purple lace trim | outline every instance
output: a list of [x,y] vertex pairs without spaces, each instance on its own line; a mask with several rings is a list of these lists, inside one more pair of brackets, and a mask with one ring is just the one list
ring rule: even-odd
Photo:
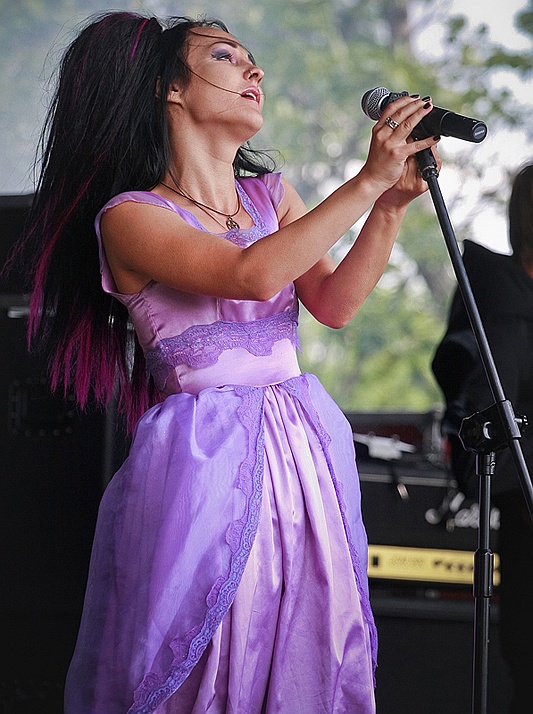
[[[235,181],[235,185],[243,206],[252,219],[253,223],[252,227],[248,229],[235,228],[225,232],[216,234],[243,248],[247,247],[259,239],[268,235],[268,230],[260,213],[251,199],[238,181]],[[207,230],[194,215],[188,211],[186,211],[191,217],[194,223],[198,229],[208,233]]]
[[252,218],[254,225],[249,229],[242,229],[238,228],[219,234],[231,242],[243,248],[247,247],[259,239],[266,236],[268,233],[266,226],[261,215],[256,208],[255,205],[237,180],[235,184],[243,206],[247,212]]
[[336,494],[345,531],[357,585],[361,600],[362,611],[369,629],[374,674],[377,666],[377,659],[378,637],[370,601],[364,584],[365,580],[362,573],[358,555],[352,537],[346,514],[346,507],[342,491],[342,486],[337,479],[329,453],[329,446],[332,438],[324,428],[310,397],[309,384],[304,374],[300,377],[292,378],[284,382],[282,386],[299,401],[311,417],[311,421],[321,445]]
[[169,375],[178,365],[183,364],[197,368],[207,367],[216,363],[223,351],[241,347],[255,356],[266,356],[272,354],[273,345],[281,339],[288,338],[298,349],[299,345],[297,333],[298,309],[294,309],[250,322],[217,321],[210,324],[192,326],[177,336],[163,339],[154,349],[147,352],[145,356],[148,369],[152,375],[158,389],[163,390]]
[[134,703],[127,714],[151,714],[179,688],[201,656],[232,604],[252,547],[258,527],[261,509],[264,462],[264,412],[263,408],[264,388],[238,386],[235,390],[242,400],[237,412],[239,420],[248,433],[247,455],[239,467],[238,486],[246,497],[246,507],[242,518],[231,523],[226,534],[226,541],[231,551],[229,570],[227,574],[218,578],[213,585],[206,599],[207,611],[203,622],[183,637],[175,640],[170,645],[174,654],[172,667],[162,681],[153,673],[147,674],[136,691]]

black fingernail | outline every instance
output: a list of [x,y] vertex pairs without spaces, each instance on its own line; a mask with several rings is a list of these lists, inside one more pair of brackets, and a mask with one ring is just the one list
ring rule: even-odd
[[418,94],[414,94],[410,95],[412,99],[417,99],[421,96]]
[[424,104],[423,108],[426,109],[430,107],[431,105],[431,103],[430,102],[426,102],[426,104]]
[[431,99],[430,95],[427,96],[422,98],[423,101],[427,101]]
[[439,141],[441,138],[441,136],[437,135],[438,136],[434,136],[433,138],[435,141]]

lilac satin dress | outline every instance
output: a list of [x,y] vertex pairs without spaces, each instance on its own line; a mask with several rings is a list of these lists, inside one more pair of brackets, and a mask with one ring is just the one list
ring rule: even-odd
[[[297,300],[292,283],[267,302],[227,300],[183,293],[152,282],[137,295],[118,295],[101,247],[102,285],[128,307],[151,372],[165,399],[141,417],[128,458],[107,487],[101,503],[79,636],[66,684],[66,714],[222,714],[346,714],[370,714],[375,711],[373,677],[376,660],[376,634],[368,597],[366,536],[361,517],[359,485],[351,430],[347,420],[314,376],[301,374],[297,361]],[[239,180],[236,188],[255,225],[251,230],[233,230],[223,236],[243,247],[278,229],[276,210],[283,191],[278,173]],[[176,212],[203,231],[195,216],[151,192],[131,192],[114,197],[102,212],[124,201],[145,202]]]

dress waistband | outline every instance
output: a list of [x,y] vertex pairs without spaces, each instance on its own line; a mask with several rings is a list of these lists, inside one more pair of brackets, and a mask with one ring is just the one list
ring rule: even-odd
[[243,348],[237,348],[223,352],[216,363],[203,368],[192,368],[186,365],[180,365],[167,380],[164,396],[178,392],[184,392],[197,395],[203,389],[235,385],[244,385],[261,387],[279,383],[301,375],[294,347],[288,339],[277,341],[273,346],[271,354],[263,356],[256,356],[251,354]]
[[[299,347],[297,332],[298,311],[293,309],[251,322],[218,321],[210,324],[192,326],[176,337],[165,338],[153,349],[148,351],[145,356],[148,368],[159,390],[164,393],[168,391],[167,382],[172,372],[187,372],[186,368],[205,369],[218,363],[223,354],[229,350],[232,354],[237,349],[257,358],[271,356],[275,345],[281,341],[289,341],[293,353],[295,347]],[[241,383],[239,373],[243,366],[234,362],[232,371],[235,379],[232,383]]]

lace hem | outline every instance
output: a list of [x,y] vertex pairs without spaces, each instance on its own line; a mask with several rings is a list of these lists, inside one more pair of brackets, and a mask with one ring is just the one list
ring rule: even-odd
[[206,598],[207,611],[202,622],[184,636],[169,643],[174,654],[172,666],[163,680],[153,673],[147,674],[135,693],[134,703],[127,714],[151,714],[178,689],[199,660],[227,612],[232,604],[253,544],[259,523],[262,499],[264,461],[263,388],[239,387],[235,390],[242,400],[237,412],[239,420],[248,433],[247,456],[240,465],[238,475],[238,487],[246,496],[246,506],[242,517],[230,524],[226,533],[226,541],[231,551],[229,572],[216,580]]
[[278,341],[287,338],[299,349],[297,332],[298,310],[294,309],[248,323],[220,321],[205,325],[193,325],[178,336],[164,339],[154,349],[147,352],[145,356],[148,369],[153,378],[158,389],[162,391],[170,374],[178,365],[183,364],[197,368],[207,367],[216,364],[222,352],[239,347],[244,349],[254,356],[266,356],[272,354],[273,345]]

